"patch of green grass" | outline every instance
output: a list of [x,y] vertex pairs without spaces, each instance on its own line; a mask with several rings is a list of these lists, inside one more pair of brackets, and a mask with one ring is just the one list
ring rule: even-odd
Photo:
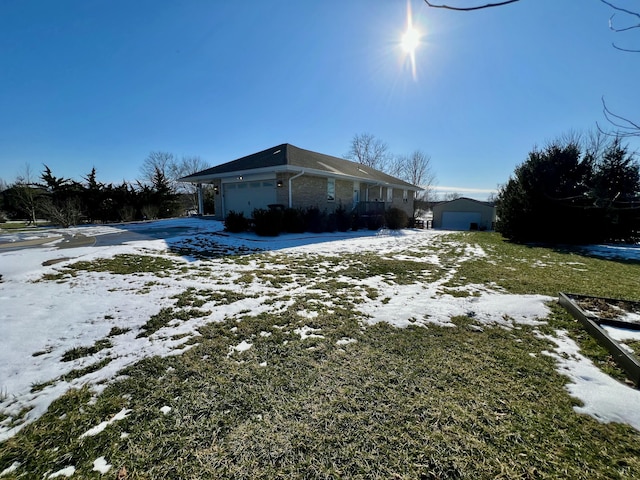
[[455,289],[451,288],[443,288],[442,291],[443,294],[447,294],[454,297],[465,298],[465,297],[474,296],[474,294],[466,290]]
[[174,307],[178,308],[191,307],[196,308],[201,307],[206,304],[211,303],[215,305],[227,305],[247,298],[250,296],[237,291],[223,289],[219,290],[203,289],[198,289],[191,287],[181,293],[175,295],[170,298],[178,299]]
[[[102,478],[92,470],[95,457],[104,456],[113,467],[111,475],[124,465],[130,478],[219,478],[223,479],[326,478],[470,479],[485,478],[538,478],[615,479],[640,478],[640,432],[621,424],[605,424],[573,410],[577,403],[566,391],[567,378],[557,373],[555,360],[541,353],[555,347],[539,336],[566,329],[591,359],[616,378],[625,379],[607,355],[565,311],[553,302],[547,325],[509,329],[478,324],[468,316],[453,317],[454,328],[431,326],[397,329],[383,323],[364,328],[357,310],[360,301],[392,295],[360,283],[372,275],[398,285],[431,281],[449,273],[453,279],[441,291],[453,294],[469,294],[460,288],[472,283],[509,292],[557,295],[557,289],[603,295],[626,298],[638,284],[638,265],[604,261],[555,250],[509,244],[490,233],[443,236],[436,246],[416,247],[402,256],[439,255],[441,268],[421,261],[380,259],[375,253],[340,256],[260,254],[239,258],[247,282],[269,283],[273,288],[263,305],[289,305],[276,313],[244,311],[223,321],[200,326],[195,346],[178,356],[146,359],[124,370],[121,377],[95,398],[87,388],[70,392],[53,404],[48,413],[0,446],[0,471],[16,461],[23,463],[15,475],[37,478],[72,464],[79,478]],[[201,307],[236,302],[246,297],[223,289],[191,288],[173,297],[174,306],[165,308],[142,329],[147,336],[173,321],[204,315]],[[95,437],[79,438],[81,434],[124,408],[133,409],[130,415]],[[480,246],[487,254],[465,261],[464,251],[470,244]],[[324,337],[302,339],[294,330],[307,325]],[[232,349],[244,340],[253,346],[242,353]],[[165,405],[173,408],[166,416],[159,411]],[[357,340],[344,346],[335,342],[344,339]]]
[[167,326],[174,320],[185,321],[195,318],[206,316],[212,313],[210,310],[203,310],[200,308],[206,304],[221,305],[227,305],[250,297],[238,291],[224,290],[199,289],[191,287],[184,291],[171,297],[176,300],[175,306],[162,308],[158,313],[154,315],[141,327],[141,331],[138,338],[150,335]]
[[66,273],[46,273],[48,274],[43,274],[41,278],[35,281],[55,281],[59,283],[65,281],[63,280],[70,277],[70,275]]
[[625,340],[623,343],[629,347],[634,353],[636,356],[640,355],[640,341]]
[[[481,232],[458,235],[459,240],[477,244],[487,253],[487,257],[479,257],[463,262],[449,285],[457,287],[472,283],[488,285],[495,284],[511,293],[520,294],[538,294],[557,296],[560,291],[633,300],[640,300],[640,269],[637,264],[613,261],[589,257],[578,253],[558,251],[552,248],[514,244],[503,240],[500,234]],[[615,279],[614,283],[608,279]]]
[[248,272],[240,275],[235,281],[240,284],[251,284],[254,280],[255,278],[254,273],[250,272]]
[[161,309],[158,313],[152,316],[141,328],[142,331],[138,334],[137,338],[146,337],[167,326],[174,320],[185,321],[195,318],[206,316],[212,313],[210,312],[212,311],[202,310],[196,308],[176,309],[172,307],[167,307]]
[[37,225],[28,225],[28,223],[24,221],[8,221],[0,224],[0,230],[9,230],[14,231],[18,230],[27,232],[31,232],[40,228],[44,227],[53,226],[53,224],[49,222],[38,222]]
[[423,278],[424,275],[427,275],[436,268],[429,264],[419,261],[388,259],[372,253],[365,253],[357,255],[346,255],[343,263],[349,266],[340,272],[343,275],[356,280],[360,280],[376,276],[382,276],[388,278],[391,282],[399,284],[408,284],[415,283]]
[[113,337],[127,333],[132,330],[130,328],[112,327],[108,335],[109,337]]
[[30,389],[31,393],[35,393],[55,384],[60,380],[69,382],[75,379],[80,378],[86,375],[97,371],[103,368],[110,363],[113,359],[107,357],[100,361],[79,369],[74,369],[58,378],[45,382],[33,384]]
[[[608,479],[637,478],[640,474],[640,433],[621,424],[603,424],[587,416],[578,415],[551,358],[543,355],[529,356],[551,347],[526,326],[516,331],[486,326],[482,332],[468,330],[473,319],[455,317],[457,328],[440,327],[396,329],[381,323],[362,332],[351,311],[319,317],[312,322],[326,338],[302,340],[290,331],[310,320],[298,319],[294,310],[282,315],[264,315],[202,326],[199,344],[181,356],[147,359],[125,370],[125,379],[108,387],[93,403],[89,390],[72,391],[53,404],[47,415],[0,446],[0,469],[19,461],[23,464],[15,474],[29,472],[35,479],[70,464],[82,478],[100,478],[92,469],[94,459],[103,455],[115,469],[125,465],[130,478],[219,478],[250,479],[293,478],[553,478]],[[94,437],[78,438],[89,429],[124,408],[132,409],[131,415]],[[236,345],[241,337],[254,345],[249,350],[228,356],[230,345]],[[357,342],[341,347],[335,346],[335,338],[357,338]],[[166,404],[173,409],[166,416],[159,411]]]
[[39,391],[43,390],[49,386],[53,385],[54,384],[56,380],[52,380],[50,381],[37,383],[33,383],[31,386],[30,391],[31,393],[35,393]]
[[[44,274],[38,281],[54,281],[62,283],[72,278],[77,276],[79,272],[87,271],[90,272],[102,272],[120,275],[134,275],[144,273],[153,273],[160,277],[165,277],[176,270],[178,264],[170,259],[158,256],[146,255],[122,254],[110,258],[91,260],[93,261],[81,261],[68,265],[63,266],[59,272]],[[140,293],[145,294],[149,292],[153,282],[149,282],[141,289]]]
[[102,350],[109,348],[113,346],[111,342],[107,339],[102,339],[96,341],[93,346],[85,347],[77,347],[69,350],[64,353],[61,360],[64,362],[72,361],[79,358],[90,356]]
[[83,368],[71,370],[71,371],[61,377],[61,379],[68,382],[78,378],[80,378],[88,374],[93,373],[100,370],[110,363],[114,359],[110,358],[106,358],[100,361]]
[[178,267],[173,260],[158,256],[126,254],[121,254],[110,258],[91,260],[93,261],[80,261],[72,264],[65,267],[65,271],[72,273],[80,271],[105,272],[120,275],[130,275],[138,273],[154,273],[162,276]]

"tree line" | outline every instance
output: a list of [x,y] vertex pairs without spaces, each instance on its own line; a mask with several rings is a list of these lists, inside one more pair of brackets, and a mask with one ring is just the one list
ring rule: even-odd
[[632,152],[619,136],[608,136],[596,131],[583,138],[577,135],[569,135],[551,142],[543,148],[534,148],[523,163],[518,166],[506,184],[500,188],[497,199],[498,230],[508,239],[520,242],[581,243],[619,242],[636,242],[640,240],[640,165],[636,154]]
[[[35,176],[28,165],[12,184],[0,186],[0,221],[21,220],[35,224],[39,218],[64,227],[84,223],[107,223],[171,217],[189,210],[197,210],[197,198],[194,186],[178,183],[176,179],[208,167],[199,157],[184,157],[179,160],[172,154],[164,152],[151,152],[141,166],[141,178],[133,182],[124,181],[119,184],[99,182],[95,167],[79,181],[55,175],[46,164],[39,175]],[[213,211],[212,195],[205,195],[206,207]]]

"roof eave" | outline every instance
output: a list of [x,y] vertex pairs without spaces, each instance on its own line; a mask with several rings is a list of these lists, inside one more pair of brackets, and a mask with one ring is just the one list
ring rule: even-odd
[[284,172],[293,172],[297,173],[302,172],[313,175],[319,176],[323,176],[360,181],[370,184],[416,191],[425,190],[418,186],[407,184],[402,184],[375,179],[362,176],[351,175],[339,172],[334,172],[291,165],[285,165],[281,166],[275,166],[253,169],[246,169],[220,173],[216,174],[198,175],[194,175],[183,177],[176,181],[186,183],[205,183],[219,179],[246,176],[253,174],[275,173]]

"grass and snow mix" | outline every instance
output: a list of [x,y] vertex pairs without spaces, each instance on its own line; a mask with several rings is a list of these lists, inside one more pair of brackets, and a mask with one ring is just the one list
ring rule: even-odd
[[[516,476],[557,471],[588,472],[587,478],[617,478],[640,470],[637,458],[640,421],[640,392],[631,387],[603,352],[553,303],[559,289],[636,298],[640,267],[635,263],[600,260],[578,254],[504,244],[497,235],[414,230],[283,236],[273,239],[224,233],[220,222],[188,219],[115,227],[86,227],[46,233],[53,243],[27,249],[0,249],[0,322],[3,329],[0,368],[0,478],[32,473],[47,478],[79,475],[86,478],[124,469],[131,478],[221,477],[256,478],[322,476],[346,477],[473,478],[502,474]],[[592,462],[589,451],[599,446],[589,432],[606,442],[630,439],[612,466],[608,457]],[[93,245],[57,249],[61,237],[95,238]],[[634,336],[615,331],[633,347]],[[615,274],[615,286],[605,279]]]

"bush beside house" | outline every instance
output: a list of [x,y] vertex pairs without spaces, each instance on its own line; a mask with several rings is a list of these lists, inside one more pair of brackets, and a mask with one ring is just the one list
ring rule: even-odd
[[403,210],[396,208],[391,208],[383,214],[371,215],[363,219],[355,214],[351,214],[342,206],[338,207],[333,213],[328,213],[316,207],[310,207],[305,209],[293,208],[284,208],[275,205],[268,209],[254,209],[251,220],[246,218],[242,212],[229,212],[224,222],[226,231],[233,233],[238,233],[252,229],[259,236],[276,236],[282,233],[301,233],[305,232],[320,233],[363,229],[376,230],[385,226],[390,229],[395,230],[405,228],[409,225],[409,217]]

